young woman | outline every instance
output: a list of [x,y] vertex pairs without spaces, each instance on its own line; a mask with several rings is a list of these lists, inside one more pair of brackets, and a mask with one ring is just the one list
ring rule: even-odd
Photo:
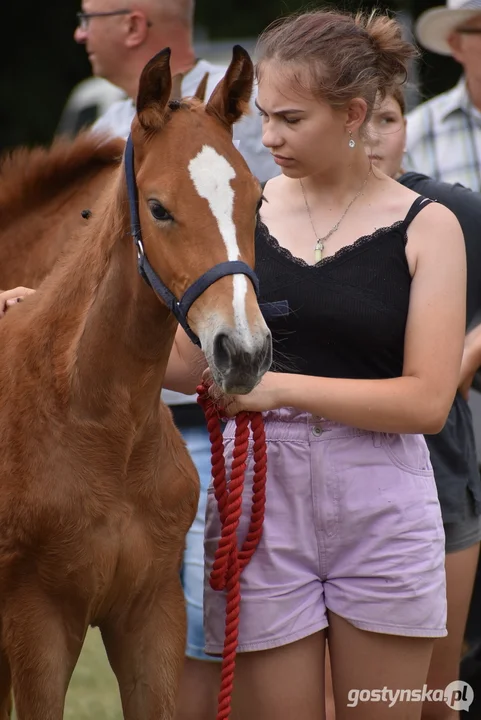
[[[268,448],[267,503],[263,539],[241,578],[242,601],[234,706],[240,720],[319,720],[325,717],[323,684],[326,637],[330,648],[337,718],[420,718],[421,702],[361,702],[359,689],[421,689],[426,680],[435,637],[446,636],[446,608],[443,525],[425,434],[442,430],[457,388],[465,325],[465,249],[458,221],[446,207],[426,200],[373,167],[364,149],[365,130],[378,93],[388,94],[404,76],[413,48],[403,40],[399,24],[384,16],[359,17],[320,11],[283,19],[262,35],[258,55],[258,104],[264,126],[264,138],[283,174],[267,183],[256,236],[256,265],[263,301],[289,300],[290,316],[272,321],[276,371],[268,373],[252,394],[220,398],[231,416],[244,409],[264,411]],[[206,584],[204,613],[208,653],[222,652],[226,599]],[[185,380],[195,356],[179,335],[167,377],[172,389],[193,389]],[[218,512],[213,494],[208,495],[205,544],[208,575],[220,534]],[[230,421],[225,432],[227,456],[232,454],[234,425]],[[246,529],[250,490],[247,484],[240,536]],[[251,456],[247,474],[254,470]]]
[[[465,398],[470,388],[473,375],[481,364],[481,325],[467,335],[461,371],[460,386],[445,426],[438,435],[426,435],[442,510],[446,540],[447,620],[448,636],[435,643],[428,678],[430,688],[443,688],[458,677],[463,638],[476,569],[481,537],[481,487],[471,414]],[[407,187],[441,203],[454,212],[463,230],[467,257],[467,327],[481,312],[481,244],[479,240],[479,229],[481,225],[481,196],[461,186],[439,182],[418,173],[404,173],[402,167],[406,136],[405,103],[402,89],[396,88],[392,95],[387,96],[374,110],[368,128],[367,150],[374,166]],[[431,703],[429,707],[424,708],[423,718],[448,718],[449,708],[439,703]]]
[[[358,17],[326,12],[313,12],[281,20],[262,34],[258,57],[258,103],[264,126],[264,138],[283,174],[267,183],[256,236],[256,267],[265,301],[288,300],[291,313],[272,322],[275,367],[250,395],[221,398],[230,416],[245,408],[264,411],[268,449],[267,507],[262,541],[241,579],[242,602],[234,704],[237,720],[321,720],[325,717],[323,684],[326,638],[330,649],[337,718],[410,720],[421,716],[421,702],[363,702],[360,689],[420,690],[426,680],[434,639],[447,635],[443,527],[435,483],[423,433],[439,432],[445,422],[457,388],[465,325],[465,250],[459,223],[449,210],[414,193],[371,166],[362,142],[377,93],[388,94],[405,74],[406,63],[413,53],[396,22],[383,16]],[[165,385],[188,393],[195,389],[198,354],[179,331]],[[206,584],[204,613],[208,653],[219,654],[223,647],[225,598]],[[214,496],[208,495],[205,549],[208,575],[219,538],[219,518]],[[229,422],[225,434],[227,456],[232,454],[234,425]],[[249,508],[247,481],[240,535],[246,530]],[[251,455],[247,474],[254,472]]]

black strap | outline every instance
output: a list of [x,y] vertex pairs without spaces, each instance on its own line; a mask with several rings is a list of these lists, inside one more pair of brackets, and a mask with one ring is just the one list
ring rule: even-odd
[[140,223],[138,209],[138,195],[134,169],[134,156],[131,135],[129,134],[126,144],[124,154],[125,171],[128,197],[130,210],[131,230],[132,237],[138,249],[142,248]]
[[245,262],[239,261],[227,261],[218,264],[206,272],[200,277],[187,289],[179,302],[179,308],[182,314],[186,316],[193,302],[211,285],[223,276],[238,274],[243,274],[248,276],[254,287],[257,298],[259,295],[259,282],[257,277],[253,271]]
[[[152,267],[146,255],[143,247],[138,207],[138,194],[134,169],[134,156],[132,140],[129,134],[125,149],[125,170],[131,222],[131,233],[136,246],[138,261],[138,270],[144,280],[164,302],[176,318],[192,342],[200,346],[200,340],[191,329],[187,321],[187,315],[190,308],[195,301],[203,292],[220,278],[228,275],[245,274],[252,282],[257,298],[259,298],[259,281],[254,271],[244,261],[228,261],[218,264],[199,277],[186,291],[179,301],[165,284]],[[287,301],[260,304],[260,308],[266,320],[289,314],[289,307]]]
[[434,201],[430,199],[422,196],[419,196],[413,203],[410,208],[403,222],[403,227],[405,232],[413,220],[424,207],[433,202]]

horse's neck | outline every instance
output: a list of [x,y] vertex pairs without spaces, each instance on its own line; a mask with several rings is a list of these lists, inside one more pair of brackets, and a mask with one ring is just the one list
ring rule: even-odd
[[134,252],[124,239],[115,245],[107,273],[89,310],[83,333],[78,343],[75,382],[78,399],[82,406],[96,414],[110,411],[124,402],[140,420],[158,401],[175,332],[175,323],[163,305],[144,284],[136,270]]
[[[67,351],[70,379],[70,407],[83,416],[103,421],[109,416],[125,417],[125,413],[135,416],[134,421],[140,425],[158,404],[164,375],[175,333],[176,323],[166,308],[146,285],[137,272],[135,252],[129,231],[129,220],[126,216],[120,221],[114,217],[115,209],[108,203],[106,215],[94,225],[82,244],[82,251],[70,256],[61,294],[66,294],[72,304],[70,315],[72,330]],[[117,211],[124,213],[125,201],[117,203]],[[98,237],[94,230],[99,225]]]

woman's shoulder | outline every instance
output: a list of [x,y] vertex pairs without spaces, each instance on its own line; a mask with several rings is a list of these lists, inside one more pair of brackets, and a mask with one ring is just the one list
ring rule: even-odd
[[268,180],[264,186],[263,191],[263,196],[267,203],[271,203],[274,202],[288,190],[286,187],[286,178],[282,175],[278,175]]
[[283,216],[287,212],[288,214],[291,206],[291,191],[292,189],[284,176],[280,175],[269,180],[265,185],[263,191],[263,201],[260,215],[264,223],[268,225],[271,219],[279,217],[279,215]]
[[464,241],[462,229],[459,221],[455,214],[448,207],[425,196],[417,194],[416,199],[408,212],[405,223],[405,230],[408,243],[407,250],[415,253],[417,257],[425,256],[433,260],[439,261],[439,254],[441,250],[443,256],[449,257],[450,253],[459,251],[464,253]]
[[370,206],[376,208],[377,215],[385,220],[384,224],[387,226],[400,223],[408,218],[413,208],[419,203],[420,193],[402,185],[398,182],[390,177],[376,172],[373,177],[380,182],[374,183]]

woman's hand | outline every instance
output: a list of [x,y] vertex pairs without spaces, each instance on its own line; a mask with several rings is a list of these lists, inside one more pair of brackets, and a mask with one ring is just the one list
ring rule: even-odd
[[227,395],[213,382],[211,373],[208,368],[203,375],[203,381],[209,390],[209,395],[214,402],[222,409],[224,414],[228,417],[233,417],[239,413],[245,411],[265,411],[280,408],[283,404],[281,399],[280,386],[281,374],[269,372],[265,374],[261,381],[251,393],[244,395]]
[[0,292],[0,319],[4,316],[8,308],[20,301],[26,296],[34,293],[35,290],[27,288],[21,286],[10,290],[2,292]]

